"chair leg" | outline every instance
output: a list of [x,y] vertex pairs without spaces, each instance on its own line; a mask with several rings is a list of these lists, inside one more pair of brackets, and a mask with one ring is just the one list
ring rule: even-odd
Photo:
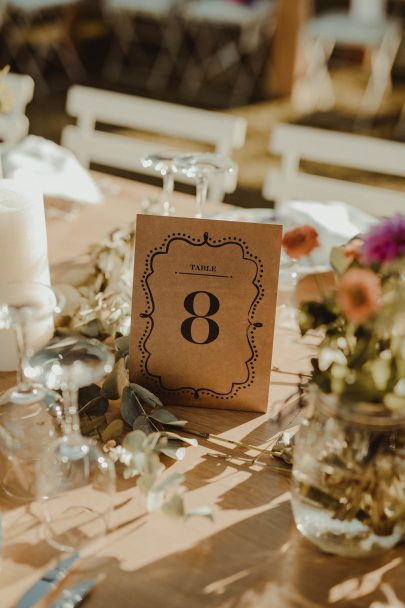
[[162,90],[167,86],[174,71],[176,71],[176,65],[183,38],[183,32],[181,26],[181,21],[173,14],[168,17],[167,21],[160,21],[159,24],[161,32],[161,42],[158,54],[152,66],[147,82],[147,88],[150,90]]
[[357,118],[362,114],[369,114],[372,118],[376,115],[386,94],[388,93],[392,86],[391,75],[391,71],[400,45],[401,39],[400,34],[396,35],[391,32],[384,37],[380,46],[372,51],[371,58],[371,74],[357,114]]

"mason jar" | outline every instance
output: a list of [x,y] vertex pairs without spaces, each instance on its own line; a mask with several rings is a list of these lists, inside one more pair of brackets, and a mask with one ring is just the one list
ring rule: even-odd
[[325,552],[346,556],[362,556],[392,548],[403,538],[405,530],[405,415],[394,415],[378,404],[357,403],[351,406],[341,403],[332,395],[315,394],[312,413],[302,424],[295,439],[293,466],[292,507],[296,526],[303,535]]

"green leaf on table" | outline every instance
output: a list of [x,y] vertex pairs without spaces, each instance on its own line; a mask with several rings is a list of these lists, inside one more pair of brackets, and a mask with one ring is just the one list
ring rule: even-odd
[[139,477],[137,484],[136,484],[140,491],[144,496],[148,495],[148,494],[156,481],[156,474],[144,474]]
[[123,420],[115,419],[103,430],[101,434],[103,442],[106,442],[113,439],[116,440],[122,435],[124,428]]
[[166,445],[159,447],[159,451],[163,454],[174,460],[179,461],[184,459],[186,453],[186,449],[182,443],[182,442],[175,439],[169,439]]
[[129,336],[120,336],[115,339],[114,344],[115,342],[115,347],[120,356],[122,356],[122,357],[127,355],[129,351]]
[[147,389],[135,383],[130,383],[129,385],[133,391],[142,402],[153,407],[158,406],[162,406],[162,403],[159,398]]
[[114,367],[110,374],[107,375],[101,388],[101,394],[109,399],[114,400],[118,399],[121,395],[123,391],[124,387],[128,385],[128,373],[125,367],[125,363],[123,359],[119,359],[114,366]]
[[147,435],[154,432],[155,430],[146,415],[139,415],[135,420],[133,424],[133,430],[141,430]]
[[79,410],[79,415],[81,416],[85,414],[89,416],[101,416],[106,413],[109,407],[109,402],[107,398],[100,395],[100,396],[96,397],[88,402],[83,406]]
[[128,433],[125,437],[121,445],[127,450],[133,453],[140,451],[143,451],[146,438],[146,434],[140,430],[136,430]]
[[79,406],[84,406],[90,401],[96,398],[100,395],[101,389],[98,385],[93,383],[89,385],[81,388],[80,387],[78,398]]
[[186,513],[185,512],[185,507],[183,498],[181,494],[176,493],[167,501],[162,505],[162,511],[167,515],[173,518],[180,519],[184,518]]
[[100,319],[93,319],[87,323],[77,327],[80,331],[80,333],[87,337],[93,338],[97,338],[101,340],[105,338],[109,335],[104,325]]
[[213,512],[212,508],[207,506],[202,506],[187,510],[187,511],[185,515],[186,519],[188,519],[194,517],[203,517],[208,519],[212,522],[214,521]]
[[105,428],[106,424],[106,419],[104,415],[95,418],[83,417],[80,422],[81,430],[84,435],[88,435],[89,434],[97,429]]
[[194,447],[198,446],[198,442],[196,438],[185,437],[173,432],[169,431],[165,431],[162,435],[168,438],[169,439],[174,439],[184,443],[190,446]]
[[181,427],[186,425],[187,421],[183,420],[179,420],[173,413],[168,410],[164,408],[156,408],[148,415],[154,420],[166,425],[177,426]]
[[138,402],[134,396],[132,391],[130,387],[126,386],[123,390],[121,398],[120,408],[120,412],[123,419],[128,425],[132,427],[134,423],[136,418],[142,414],[142,412]]

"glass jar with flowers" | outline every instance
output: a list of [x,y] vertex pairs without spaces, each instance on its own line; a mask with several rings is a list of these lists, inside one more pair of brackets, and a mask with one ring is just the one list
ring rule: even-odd
[[403,538],[405,531],[405,281],[405,216],[398,216],[376,226],[364,239],[354,241],[344,250],[332,251],[332,261],[338,275],[336,290],[321,301],[303,303],[299,313],[299,321],[302,333],[315,329],[325,330],[316,357],[312,361],[313,369],[311,382],[312,414],[302,425],[295,440],[293,472],[292,505],[296,524],[300,532],[323,550],[340,555],[359,556],[391,548]]

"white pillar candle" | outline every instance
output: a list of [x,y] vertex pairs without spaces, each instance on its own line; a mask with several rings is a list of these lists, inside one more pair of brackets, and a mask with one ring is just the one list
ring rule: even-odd
[[[33,185],[10,179],[0,179],[0,284],[12,282],[35,282],[50,285],[50,278],[47,248],[47,240],[43,196]],[[0,330],[0,371],[11,371],[17,369],[17,355],[14,332],[10,330]],[[32,323],[27,332],[27,341],[29,348],[36,350],[44,346],[53,335],[53,318],[48,318],[46,322]],[[25,296],[21,296],[21,284],[18,288],[18,297],[22,304]],[[31,289],[27,284],[27,294],[28,302]]]

